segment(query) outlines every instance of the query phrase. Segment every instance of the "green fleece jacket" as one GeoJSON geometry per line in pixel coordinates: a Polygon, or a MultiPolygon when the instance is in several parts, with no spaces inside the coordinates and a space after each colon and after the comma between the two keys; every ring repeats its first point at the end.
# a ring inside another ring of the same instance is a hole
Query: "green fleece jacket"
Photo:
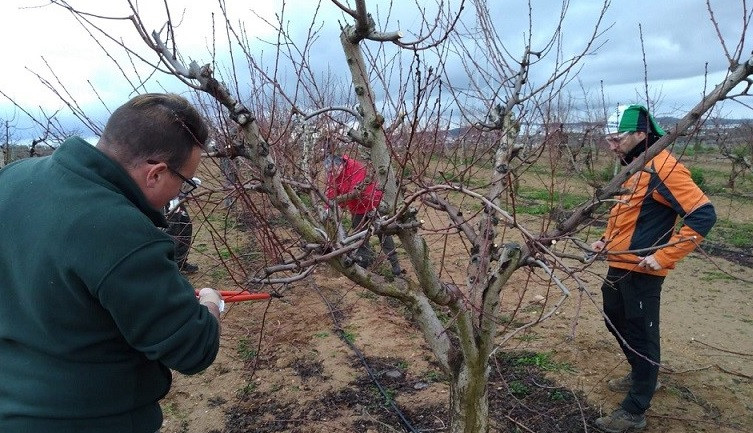
{"type": "Polygon", "coordinates": [[[26,159],[0,169],[0,432],[128,432],[153,433],[161,427],[162,416],[158,401],[168,392],[171,382],[170,368],[186,374],[198,373],[210,365],[219,349],[219,323],[196,299],[192,285],[182,277],[173,259],[173,241],[156,226],[165,226],[163,214],[149,205],[146,198],[124,169],[94,147],[77,137],[65,141],[50,157],[26,159]]]}

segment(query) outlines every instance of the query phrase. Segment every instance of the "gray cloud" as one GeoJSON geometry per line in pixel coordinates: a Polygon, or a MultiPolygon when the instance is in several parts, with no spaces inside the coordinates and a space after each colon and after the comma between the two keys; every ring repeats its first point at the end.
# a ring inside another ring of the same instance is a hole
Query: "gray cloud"
{"type": "MultiPolygon", "coordinates": [[[[684,0],[641,2],[613,1],[602,25],[609,28],[602,39],[603,45],[583,63],[578,79],[569,90],[577,98],[582,84],[592,97],[604,86],[606,100],[611,103],[640,100],[644,85],[644,63],[639,32],[641,25],[651,95],[661,95],[661,108],[667,112],[687,110],[700,100],[706,67],[712,75],[708,84],[715,85],[729,66],[710,20],[704,0],[684,0]]],[[[106,111],[88,86],[87,80],[93,81],[110,109],[130,97],[132,91],[111,63],[93,43],[81,37],[81,33],[62,10],[18,10],[24,0],[4,0],[0,6],[0,39],[17,41],[7,45],[8,56],[13,60],[0,70],[0,89],[16,96],[31,107],[44,106],[49,113],[63,106],[23,68],[29,66],[39,70],[39,56],[47,56],[75,96],[99,115],[106,116],[106,111]],[[70,26],[71,31],[56,32],[53,45],[47,32],[28,32],[41,25],[46,29],[70,26]]],[[[288,2],[285,27],[294,41],[302,47],[310,28],[319,29],[318,39],[307,58],[318,79],[330,78],[341,85],[340,93],[332,97],[333,101],[353,100],[346,85],[349,77],[339,39],[340,24],[350,21],[329,2],[323,2],[313,26],[310,20],[317,2],[295,0],[288,2]]],[[[529,29],[526,1],[489,0],[489,6],[495,28],[512,55],[520,57],[529,29]]],[[[563,28],[563,53],[568,56],[578,52],[589,35],[598,12],[598,2],[594,0],[571,0],[569,13],[563,28]]],[[[274,43],[277,36],[250,11],[263,5],[228,2],[235,8],[234,17],[244,21],[255,53],[265,52],[260,61],[265,70],[275,72],[274,46],[254,40],[254,35],[259,34],[264,41],[274,43]]],[[[187,13],[192,19],[179,28],[184,55],[203,62],[209,61],[210,33],[209,14],[187,13]]],[[[712,4],[723,36],[733,51],[739,41],[742,22],[742,6],[732,0],[713,0],[712,4]]],[[[542,45],[556,25],[557,3],[549,0],[533,0],[533,49],[542,45]]],[[[390,21],[379,30],[402,30],[408,40],[421,31],[422,19],[416,15],[414,2],[394,2],[394,9],[389,12],[390,21]]],[[[467,86],[470,79],[457,60],[447,62],[445,80],[459,87],[467,86]]],[[[168,89],[185,92],[185,87],[164,77],[147,85],[150,90],[168,89]]],[[[368,4],[378,20],[387,21],[387,0],[368,0],[368,4]]],[[[278,70],[286,90],[295,84],[294,68],[282,63],[278,70]]],[[[546,59],[532,71],[532,80],[543,80],[552,70],[546,59]]],[[[753,117],[749,109],[739,105],[727,104],[728,115],[753,117]]],[[[259,12],[270,20],[281,1],[265,2],[259,12]]],[[[222,51],[221,36],[218,31],[218,60],[228,69],[229,56],[222,51]]],[[[185,0],[180,5],[190,11],[206,2],[185,0]]],[[[0,97],[0,119],[13,111],[0,97]]],[[[749,31],[743,52],[749,55],[753,38],[749,31]]],[[[134,32],[129,28],[112,27],[113,35],[134,32]]],[[[245,67],[236,65],[242,80],[250,76],[245,67]]],[[[157,28],[164,19],[156,15],[148,21],[157,28]]],[[[89,0],[70,0],[74,5],[81,3],[103,5],[89,0]]],[[[411,59],[411,53],[401,53],[401,59],[406,65],[411,59]]],[[[472,6],[466,2],[466,16],[472,6]]],[[[251,87],[241,84],[244,91],[251,87]]]]}

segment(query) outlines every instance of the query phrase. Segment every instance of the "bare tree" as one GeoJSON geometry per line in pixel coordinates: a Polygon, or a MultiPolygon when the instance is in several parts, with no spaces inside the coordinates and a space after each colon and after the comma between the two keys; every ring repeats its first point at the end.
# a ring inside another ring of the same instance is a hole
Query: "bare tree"
{"type": "Polygon", "coordinates": [[[0,161],[0,167],[3,167],[11,162],[11,146],[15,139],[14,135],[15,125],[15,119],[6,119],[2,121],[2,149],[3,157],[0,161]]]}
{"type": "MultiPolygon", "coordinates": [[[[561,151],[562,132],[548,134],[549,139],[535,139],[537,126],[563,122],[557,105],[564,87],[574,79],[584,58],[598,48],[604,29],[602,20],[610,1],[604,1],[589,36],[577,55],[566,57],[561,49],[568,2],[564,1],[551,35],[537,47],[531,16],[523,47],[516,56],[496,31],[487,1],[477,0],[450,5],[437,0],[430,15],[418,5],[423,17],[416,35],[389,30],[392,7],[371,13],[365,0],[331,2],[342,14],[340,40],[351,85],[335,77],[315,73],[310,52],[321,31],[315,15],[301,43],[286,25],[284,9],[269,26],[277,30],[271,62],[261,62],[250,38],[219,1],[232,65],[223,70],[219,64],[190,61],[179,50],[176,25],[168,8],[162,30],[149,30],[130,0],[131,15],[119,18],[95,16],[75,9],[62,0],[52,0],[75,15],[99,39],[109,40],[158,73],[171,75],[193,90],[216,129],[217,150],[211,156],[236,158],[241,162],[237,180],[207,193],[235,194],[241,207],[260,215],[281,215],[287,225],[284,229],[272,227],[269,218],[261,218],[256,235],[266,252],[264,267],[245,271],[238,284],[285,285],[307,277],[315,266],[326,264],[371,292],[398,300],[408,308],[434,356],[450,382],[451,431],[468,433],[489,431],[487,382],[493,353],[515,335],[551,317],[575,287],[583,292],[584,286],[562,249],[601,204],[615,196],[624,180],[642,168],[639,161],[628,166],[571,215],[556,222],[549,218],[531,223],[516,213],[516,177],[549,148],[561,151]],[[317,178],[323,157],[334,150],[356,152],[369,160],[370,174],[384,192],[383,203],[365,228],[348,233],[335,203],[328,203],[333,212],[316,212],[326,202],[317,178]],[[413,268],[408,277],[390,280],[355,263],[350,255],[374,234],[396,234],[413,268]],[[503,312],[514,318],[521,309],[522,296],[518,294],[506,305],[501,296],[513,286],[511,278],[519,268],[524,280],[539,280],[555,291],[544,312],[517,325],[500,319],[503,312]],[[148,48],[128,46],[99,24],[101,19],[129,21],[148,48]],[[441,249],[452,236],[465,246],[463,266],[449,264],[441,249]],[[465,66],[467,85],[457,86],[445,65],[452,61],[465,66]],[[315,125],[316,135],[300,130],[300,118],[315,125]],[[295,72],[287,76],[279,65],[284,58],[295,72]],[[301,153],[301,136],[306,158],[290,157],[301,153]],[[455,137],[449,131],[460,124],[455,137]],[[449,313],[449,324],[440,319],[449,313]],[[481,186],[472,180],[485,178],[481,186]]],[[[730,54],[730,74],[649,151],[648,159],[663,149],[696,120],[753,73],[753,60],[741,61],[741,49],[730,54]]],[[[246,266],[234,256],[222,264],[246,266]]],[[[587,259],[576,256],[578,265],[589,264],[587,259]]]]}
{"type": "Polygon", "coordinates": [[[710,122],[711,127],[707,136],[710,142],[716,146],[721,156],[730,162],[730,172],[728,177],[726,187],[735,193],[739,178],[745,178],[745,174],[753,174],[753,126],[750,122],[746,122],[740,125],[734,125],[733,129],[720,118],[715,118],[710,122]]]}

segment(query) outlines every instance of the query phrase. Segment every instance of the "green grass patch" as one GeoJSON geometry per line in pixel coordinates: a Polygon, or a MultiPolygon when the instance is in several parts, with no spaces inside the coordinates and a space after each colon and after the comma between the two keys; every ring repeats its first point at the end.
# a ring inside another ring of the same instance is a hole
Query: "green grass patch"
{"type": "Polygon", "coordinates": [[[740,223],[719,219],[707,237],[708,241],[733,246],[739,248],[753,248],[753,223],[740,223]]]}
{"type": "Polygon", "coordinates": [[[444,375],[440,372],[436,370],[430,370],[423,375],[424,380],[430,382],[438,382],[443,381],[445,380],[444,375]]]}
{"type": "Polygon", "coordinates": [[[544,204],[522,205],[518,204],[515,208],[516,212],[518,213],[537,216],[541,215],[545,215],[550,213],[551,208],[548,204],[544,204]]]}
{"type": "Polygon", "coordinates": [[[572,209],[576,207],[589,199],[589,196],[579,194],[563,193],[556,191],[550,191],[545,188],[529,188],[523,187],[518,190],[516,208],[516,212],[531,215],[545,215],[550,213],[554,208],[565,209],[572,209]]]}
{"type": "Polygon", "coordinates": [[[518,190],[518,197],[530,200],[543,201],[549,203],[554,203],[561,206],[565,209],[571,209],[588,200],[591,197],[586,195],[567,193],[562,193],[558,191],[550,191],[545,188],[529,188],[523,187],[518,190]]]}
{"type": "Polygon", "coordinates": [[[251,382],[237,390],[236,394],[237,398],[242,399],[248,396],[253,393],[256,389],[256,384],[251,382]]]}
{"type": "Polygon", "coordinates": [[[240,357],[243,361],[248,361],[256,357],[257,352],[252,346],[250,341],[245,338],[241,338],[238,342],[237,352],[240,357]]]}
{"type": "Polygon", "coordinates": [[[717,281],[734,280],[735,277],[723,272],[719,271],[705,271],[699,280],[706,281],[717,281]]]}
{"type": "Polygon", "coordinates": [[[509,382],[509,387],[511,394],[520,397],[527,395],[530,391],[527,385],[522,381],[517,380],[509,382]]]}
{"type": "Polygon", "coordinates": [[[349,330],[343,330],[342,333],[344,339],[350,343],[352,343],[354,342],[356,338],[356,334],[353,332],[349,330]]]}
{"type": "Polygon", "coordinates": [[[525,366],[534,366],[545,371],[559,371],[574,372],[575,370],[572,365],[566,362],[557,362],[552,359],[552,352],[540,352],[519,357],[514,360],[514,365],[525,366]]]}
{"type": "Polygon", "coordinates": [[[228,271],[224,268],[218,267],[213,269],[212,269],[209,274],[210,276],[215,282],[227,278],[229,275],[228,271]]]}

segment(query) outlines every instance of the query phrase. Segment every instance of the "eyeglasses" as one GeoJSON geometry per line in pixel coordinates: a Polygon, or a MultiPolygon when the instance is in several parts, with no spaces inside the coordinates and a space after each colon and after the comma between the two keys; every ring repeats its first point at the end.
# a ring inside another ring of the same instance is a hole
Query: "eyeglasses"
{"type": "MultiPolygon", "coordinates": [[[[180,189],[180,193],[184,194],[188,194],[194,191],[198,186],[196,182],[192,180],[187,178],[169,165],[165,163],[166,166],[169,171],[181,179],[183,182],[180,189]]],[[[160,162],[153,160],[147,160],[146,162],[149,164],[159,164],[160,162]]]]}
{"type": "Polygon", "coordinates": [[[632,133],[632,132],[628,131],[620,134],[615,134],[605,137],[606,141],[611,142],[618,143],[625,139],[626,137],[632,133]]]}

